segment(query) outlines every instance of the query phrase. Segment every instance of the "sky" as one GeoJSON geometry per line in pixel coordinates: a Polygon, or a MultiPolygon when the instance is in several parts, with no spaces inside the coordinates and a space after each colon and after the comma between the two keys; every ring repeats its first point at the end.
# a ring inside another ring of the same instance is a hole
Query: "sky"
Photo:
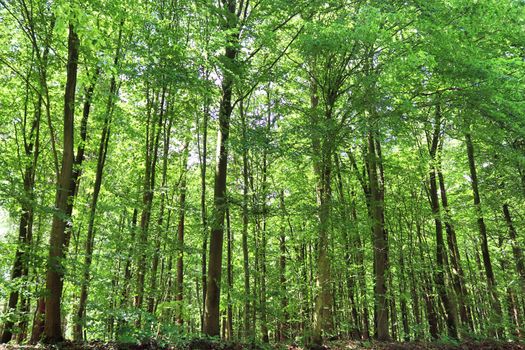
{"type": "Polygon", "coordinates": [[[4,208],[0,207],[0,241],[6,240],[5,239],[9,231],[13,229],[14,224],[9,216],[7,211],[4,208]]]}

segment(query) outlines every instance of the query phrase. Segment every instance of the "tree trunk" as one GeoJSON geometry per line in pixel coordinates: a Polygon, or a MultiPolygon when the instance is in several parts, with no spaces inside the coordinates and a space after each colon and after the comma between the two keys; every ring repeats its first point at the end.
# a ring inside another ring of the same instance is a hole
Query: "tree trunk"
{"type": "Polygon", "coordinates": [[[478,183],[477,172],[475,163],[473,142],[470,133],[465,134],[467,151],[470,172],[471,184],[473,193],[474,203],[479,231],[481,238],[481,248],[483,261],[483,265],[485,270],[486,279],[490,297],[492,309],[496,317],[496,322],[492,323],[496,328],[496,334],[501,332],[501,325],[500,325],[502,313],[499,299],[496,288],[496,282],[492,266],[488,244],[487,231],[482,211],[478,183]]]}
{"type": "MultiPolygon", "coordinates": [[[[148,233],[151,216],[151,212],[154,194],[155,180],[155,174],[158,152],[158,148],[160,136],[160,132],[162,128],[165,106],[165,102],[166,88],[162,87],[160,109],[157,126],[154,123],[152,129],[150,124],[151,116],[151,109],[155,113],[155,108],[150,105],[148,109],[148,121],[146,133],[146,163],[144,180],[143,199],[143,206],[140,224],[140,252],[138,264],[137,279],[137,293],[134,306],[140,309],[142,307],[144,295],[144,286],[146,270],[147,245],[148,241],[148,233]]],[[[155,103],[149,102],[153,105],[155,103]]]]}
{"type": "Polygon", "coordinates": [[[283,342],[288,339],[288,329],[289,325],[288,321],[289,317],[288,310],[288,300],[286,288],[287,283],[286,274],[287,249],[286,246],[286,227],[285,223],[286,217],[286,211],[284,197],[284,190],[281,189],[280,194],[281,227],[280,229],[279,248],[280,253],[279,260],[279,276],[281,299],[281,307],[282,317],[279,322],[278,327],[279,341],[283,342]]]}
{"type": "Polygon", "coordinates": [[[454,339],[458,338],[456,319],[455,312],[452,304],[447,293],[445,278],[445,259],[446,255],[444,243],[443,230],[438,194],[438,190],[436,176],[436,169],[437,153],[439,146],[441,130],[441,112],[439,104],[436,107],[433,133],[431,139],[427,134],[427,141],[429,145],[429,151],[431,163],[429,174],[430,192],[430,198],[432,213],[434,217],[436,240],[436,262],[435,281],[437,290],[444,307],[446,315],[446,320],[448,332],[448,336],[454,339]]]}
{"type": "Polygon", "coordinates": [[[186,196],[186,186],[187,182],[186,178],[188,158],[189,154],[188,143],[186,143],[185,146],[183,158],[182,175],[180,187],[179,210],[179,219],[177,231],[177,273],[176,277],[177,285],[176,289],[177,293],[176,295],[177,307],[177,311],[176,320],[179,325],[183,325],[183,310],[182,306],[183,300],[183,264],[184,242],[185,218],[186,196]]]}
{"type": "MultiPolygon", "coordinates": [[[[514,329],[511,328],[510,333],[515,337],[520,337],[520,323],[518,311],[516,304],[515,296],[511,285],[506,285],[507,309],[507,314],[508,318],[514,325],[514,329]]],[[[505,255],[502,255],[498,258],[502,271],[506,271],[509,270],[509,261],[505,255]]],[[[498,248],[503,252],[503,236],[498,235],[498,248]]]]}
{"type": "MultiPolygon", "coordinates": [[[[84,101],[82,118],[80,124],[80,137],[81,141],[78,145],[76,154],[74,158],[72,176],[69,185],[69,192],[72,199],[68,201],[66,212],[67,218],[72,216],[75,200],[79,189],[82,170],[82,166],[85,156],[85,146],[87,143],[87,127],[90,114],[92,98],[94,90],[100,71],[98,67],[97,67],[94,72],[93,76],[91,78],[91,83],[85,92],[85,101],[84,101]]],[[[69,246],[73,227],[71,223],[66,226],[64,249],[64,256],[67,251],[69,246]]]]}
{"type": "Polygon", "coordinates": [[[167,185],[168,156],[171,130],[172,124],[172,120],[170,119],[165,122],[163,129],[163,148],[162,169],[162,173],[160,201],[159,216],[157,222],[157,234],[154,240],[155,242],[150,280],[150,295],[148,299],[148,312],[152,314],[155,313],[157,304],[159,299],[159,292],[157,289],[157,273],[159,265],[161,244],[163,237],[162,233],[164,229],[163,227],[167,185]]]}
{"type": "Polygon", "coordinates": [[[390,338],[388,327],[388,307],[386,295],[387,291],[386,282],[387,258],[387,240],[383,224],[384,217],[383,210],[384,210],[377,170],[378,166],[376,147],[376,142],[373,131],[369,131],[368,136],[368,165],[370,197],[371,215],[374,237],[374,255],[375,277],[375,286],[374,290],[375,296],[375,302],[377,313],[377,336],[378,340],[389,340],[390,338]]]}
{"type": "Polygon", "coordinates": [[[508,230],[510,240],[513,254],[516,266],[516,269],[521,279],[521,284],[523,292],[525,293],[525,269],[522,250],[517,241],[517,233],[512,221],[512,219],[509,208],[509,206],[506,202],[503,206],[503,211],[508,230]]]}
{"type": "MultiPolygon", "coordinates": [[[[400,306],[402,321],[403,331],[404,335],[403,340],[408,342],[410,339],[410,332],[409,321],[408,316],[409,316],[407,304],[407,298],[403,295],[407,289],[404,256],[403,249],[401,246],[399,255],[400,279],[399,287],[400,289],[400,306]]],[[[413,309],[418,309],[418,305],[413,305],[413,309]]]]}
{"type": "Polygon", "coordinates": [[[202,153],[200,157],[201,183],[201,195],[200,199],[201,205],[201,219],[203,230],[203,236],[201,252],[201,268],[202,290],[202,301],[201,324],[201,331],[204,331],[204,311],[207,289],[207,278],[206,274],[207,256],[208,234],[207,212],[206,201],[206,183],[207,161],[207,139],[209,115],[208,104],[205,100],[204,113],[203,130],[202,153]]]}
{"type": "MultiPolygon", "coordinates": [[[[37,100],[33,121],[28,136],[26,136],[27,130],[23,129],[24,137],[24,149],[25,157],[30,159],[30,163],[25,167],[23,177],[23,192],[21,200],[21,213],[19,225],[17,247],[11,273],[11,281],[28,276],[28,266],[29,252],[31,248],[33,227],[34,213],[33,207],[35,178],[36,166],[39,155],[40,131],[40,125],[42,102],[42,98],[40,95],[37,100]]],[[[11,340],[13,333],[14,320],[8,318],[4,325],[2,335],[0,339],[0,344],[7,343],[11,340]]],[[[7,311],[15,311],[19,297],[19,288],[10,292],[7,307],[7,311]]],[[[26,103],[30,93],[27,90],[26,103]]],[[[26,299],[22,296],[22,301],[26,299]]]]}
{"type": "MultiPolygon", "coordinates": [[[[227,205],[226,196],[226,186],[228,155],[228,150],[227,146],[230,124],[230,118],[233,110],[232,97],[232,90],[234,82],[231,72],[223,72],[222,95],[219,112],[219,127],[217,151],[217,166],[215,175],[214,196],[214,210],[210,240],[209,260],[208,271],[204,326],[204,333],[209,336],[218,336],[220,333],[220,316],[219,312],[220,296],[220,287],[222,268],[222,258],[225,210],[227,205]]],[[[237,45],[239,38],[237,33],[228,33],[228,44],[225,48],[224,58],[233,65],[238,51],[237,45]]],[[[236,0],[228,0],[224,2],[227,11],[226,30],[234,31],[237,25],[236,20],[236,0]]]]}
{"type": "MultiPolygon", "coordinates": [[[[433,340],[437,339],[439,336],[439,330],[437,313],[435,309],[434,293],[433,291],[431,278],[427,275],[424,272],[421,277],[423,281],[423,297],[425,304],[426,309],[430,335],[433,340]]],[[[420,222],[416,223],[416,228],[418,240],[418,244],[421,262],[424,263],[425,259],[424,260],[423,245],[421,227],[420,222]]]]}
{"type": "Polygon", "coordinates": [[[452,281],[454,289],[458,299],[461,322],[472,330],[473,326],[470,317],[470,313],[467,301],[468,296],[465,286],[465,279],[460,256],[455,230],[448,206],[448,200],[443,175],[441,171],[441,159],[439,159],[437,174],[439,181],[441,201],[444,212],[445,226],[447,234],[447,243],[449,250],[450,261],[452,266],[452,281]]]}
{"type": "MultiPolygon", "coordinates": [[[[356,218],[352,215],[353,223],[348,223],[347,218],[349,213],[349,209],[344,195],[343,186],[343,182],[341,173],[339,157],[335,153],[335,162],[337,173],[337,186],[342,209],[341,218],[343,225],[342,229],[344,246],[344,261],[349,267],[352,262],[350,247],[351,243],[348,234],[348,226],[357,224],[355,223],[356,218]]],[[[350,304],[353,326],[350,333],[351,338],[357,338],[361,334],[354,292],[355,280],[350,268],[346,268],[345,278],[349,296],[349,304],[350,304]]]]}
{"type": "MultiPolygon", "coordinates": [[[[312,142],[312,149],[314,157],[314,171],[316,175],[317,186],[316,190],[317,194],[318,235],[317,250],[317,277],[316,281],[317,293],[314,312],[314,321],[312,333],[312,342],[317,345],[321,345],[323,341],[323,334],[326,333],[330,334],[333,328],[332,319],[332,287],[330,262],[328,252],[331,204],[332,196],[331,190],[332,152],[332,135],[323,135],[325,139],[321,140],[318,136],[313,135],[312,142]]],[[[319,116],[318,106],[319,98],[317,94],[317,86],[312,82],[311,99],[311,114],[312,122],[317,126],[330,126],[331,120],[331,112],[327,112],[322,121],[324,125],[319,125],[321,121],[319,116]]]]}
{"type": "MultiPolygon", "coordinates": [[[[38,158],[40,153],[39,149],[40,145],[40,129],[42,113],[42,107],[45,99],[46,111],[49,111],[49,97],[47,93],[47,70],[49,49],[49,45],[55,23],[54,18],[50,22],[50,28],[48,36],[44,39],[43,51],[40,56],[40,48],[36,40],[32,40],[32,45],[33,53],[36,53],[36,60],[38,72],[38,81],[42,92],[38,95],[30,130],[26,137],[25,120],[27,112],[25,108],[24,117],[24,155],[32,161],[25,167],[23,177],[23,197],[21,201],[21,213],[18,234],[18,243],[12,270],[11,271],[11,280],[28,276],[29,270],[28,266],[29,254],[32,245],[34,210],[33,206],[35,179],[38,158]]],[[[28,312],[29,308],[29,302],[26,296],[20,296],[18,289],[10,292],[7,306],[8,310],[14,310],[18,303],[19,298],[21,299],[20,306],[20,311],[24,312],[28,312]]],[[[14,320],[8,319],[4,324],[2,334],[0,338],[0,344],[9,342],[13,334],[14,320]]],[[[27,327],[27,321],[24,317],[19,324],[20,332],[17,339],[19,343],[24,340],[27,327]]],[[[29,94],[29,80],[30,72],[28,72],[27,81],[27,89],[25,103],[28,104],[29,94]]],[[[28,21],[28,25],[33,33],[35,30],[34,21],[28,21]]],[[[31,70],[35,62],[31,61],[31,70]]]]}
{"type": "MultiPolygon", "coordinates": [[[[125,259],[123,284],[121,296],[119,305],[120,309],[126,309],[129,305],[128,300],[130,293],[130,284],[132,277],[132,262],[134,254],[134,250],[132,247],[134,246],[137,227],[137,222],[138,212],[137,208],[134,208],[133,211],[131,222],[129,243],[125,259]]],[[[117,325],[117,339],[118,341],[123,334],[123,328],[127,321],[120,319],[117,325]]]]}
{"type": "Polygon", "coordinates": [[[251,296],[250,287],[249,252],[248,247],[248,226],[249,222],[248,211],[249,182],[248,169],[248,160],[247,137],[246,133],[247,125],[246,118],[244,112],[244,107],[243,100],[241,100],[239,109],[241,118],[242,128],[242,138],[243,142],[242,157],[243,167],[242,165],[243,180],[242,215],[242,241],[243,259],[244,281],[244,336],[249,339],[253,336],[251,328],[250,319],[251,312],[250,309],[250,300],[251,296]]]}
{"type": "MultiPolygon", "coordinates": [[[[262,228],[261,261],[261,326],[262,340],[265,344],[269,342],[267,314],[267,283],[266,285],[267,273],[266,249],[267,243],[267,213],[266,200],[268,184],[267,183],[268,164],[267,157],[268,157],[267,144],[265,143],[263,147],[262,181],[261,192],[259,200],[261,206],[262,222],[262,228]]],[[[268,86],[266,90],[267,96],[267,115],[265,128],[266,138],[269,134],[271,126],[271,110],[270,87],[268,86]]]]}
{"type": "MultiPolygon", "coordinates": [[[[116,77],[112,76],[110,83],[108,102],[106,108],[104,122],[99,145],[96,171],[95,180],[89,215],[88,228],[86,240],[83,275],[81,283],[81,293],[74,328],[74,339],[80,342],[83,338],[83,326],[84,322],[86,305],[88,296],[88,290],[90,275],[90,270],[94,245],[94,228],[96,209],[99,195],[102,183],[103,173],[107,152],[111,129],[111,120],[114,104],[115,95],[117,94],[117,86],[116,77]]],[[[122,23],[119,29],[119,35],[117,45],[117,50],[114,61],[114,66],[117,66],[120,53],[120,48],[122,33],[122,23]]],[[[91,87],[88,99],[91,100],[93,90],[91,87]]]]}
{"type": "Polygon", "coordinates": [[[48,266],[46,280],[46,288],[48,292],[46,299],[45,328],[45,341],[51,343],[57,342],[63,339],[61,324],[61,301],[64,272],[62,261],[64,254],[65,232],[67,220],[64,216],[66,212],[68,200],[70,195],[69,186],[71,181],[73,166],[74,112],[79,50],[79,40],[72,24],[69,24],[68,47],[67,76],[64,100],[64,132],[62,166],[56,196],[56,211],[53,216],[53,222],[50,237],[48,266]]]}
{"type": "Polygon", "coordinates": [[[227,294],[227,308],[226,323],[226,327],[225,331],[227,340],[233,340],[233,307],[231,294],[233,289],[233,276],[232,255],[233,235],[231,229],[230,214],[228,206],[226,209],[227,233],[227,287],[228,285],[227,294]]]}

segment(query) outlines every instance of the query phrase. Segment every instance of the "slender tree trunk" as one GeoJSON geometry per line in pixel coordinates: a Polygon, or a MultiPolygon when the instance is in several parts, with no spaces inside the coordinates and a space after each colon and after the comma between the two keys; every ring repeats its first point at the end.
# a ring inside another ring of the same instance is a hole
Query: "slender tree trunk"
{"type": "Polygon", "coordinates": [[[301,280],[302,284],[301,293],[301,308],[299,325],[303,335],[305,335],[309,321],[310,315],[309,309],[310,301],[310,296],[309,291],[311,290],[309,285],[308,272],[307,244],[305,240],[301,242],[299,258],[301,262],[301,280]]]}
{"type": "MultiPolygon", "coordinates": [[[[366,274],[364,254],[364,246],[360,234],[356,234],[356,239],[357,249],[356,260],[358,267],[358,281],[362,304],[363,315],[362,320],[362,329],[361,338],[367,341],[370,337],[370,325],[367,292],[366,274]]],[[[361,175],[354,156],[352,152],[348,152],[350,161],[363,190],[366,200],[367,211],[369,219],[372,218],[369,183],[366,180],[366,170],[368,167],[368,162],[366,161],[361,175]]],[[[352,208],[351,213],[353,221],[357,224],[357,215],[355,194],[352,190],[352,208]]]]}
{"type": "Polygon", "coordinates": [[[473,193],[474,203],[479,231],[481,238],[481,247],[483,262],[491,303],[492,310],[497,318],[495,327],[496,333],[501,333],[501,325],[500,325],[502,313],[499,299],[496,288],[496,282],[492,266],[488,244],[487,231],[483,215],[478,185],[477,171],[476,169],[474,153],[474,148],[470,132],[465,135],[466,140],[468,160],[469,164],[471,183],[473,193]]]}
{"type": "MultiPolygon", "coordinates": [[[[128,300],[130,293],[130,284],[132,277],[132,262],[134,254],[134,249],[132,248],[135,243],[135,239],[137,227],[138,212],[137,208],[134,207],[131,222],[129,243],[125,259],[123,283],[119,306],[121,310],[129,307],[128,300]]],[[[118,341],[122,335],[123,337],[123,331],[126,321],[122,319],[120,319],[117,326],[117,339],[118,341]]]]}
{"type": "MultiPolygon", "coordinates": [[[[410,284],[410,289],[412,302],[412,306],[415,321],[417,325],[421,325],[422,321],[421,320],[420,304],[419,303],[420,299],[418,291],[419,290],[418,285],[417,276],[415,272],[415,268],[414,264],[408,264],[408,272],[410,284]]],[[[414,241],[413,232],[413,220],[406,219],[408,228],[408,243],[409,251],[408,253],[410,257],[414,257],[416,253],[415,249],[417,245],[414,241]]],[[[414,332],[414,338],[419,341],[422,337],[421,330],[418,326],[414,332]]]]}
{"type": "MultiPolygon", "coordinates": [[[[36,57],[38,73],[38,81],[42,92],[38,95],[30,130],[26,137],[25,121],[27,116],[27,105],[29,98],[29,86],[30,72],[28,72],[24,114],[24,151],[26,158],[30,159],[30,163],[25,167],[23,177],[23,197],[21,201],[21,214],[18,233],[18,243],[11,273],[11,280],[27,277],[29,272],[28,262],[32,244],[34,212],[33,206],[35,179],[38,158],[40,153],[39,149],[40,141],[40,129],[42,113],[42,106],[45,102],[47,112],[49,108],[49,97],[47,93],[47,73],[48,57],[52,30],[55,24],[54,16],[50,23],[49,33],[44,42],[42,55],[35,37],[33,37],[32,44],[33,53],[36,57]]],[[[8,310],[14,310],[20,297],[20,311],[25,314],[29,312],[29,299],[22,294],[21,298],[18,289],[10,292],[7,306],[8,310]]],[[[9,342],[13,334],[14,320],[9,319],[4,323],[2,334],[0,338],[0,344],[9,342]]],[[[17,337],[19,343],[25,339],[27,327],[27,318],[23,317],[19,324],[20,332],[17,337]]],[[[27,12],[30,31],[35,32],[34,22],[27,12]]],[[[31,70],[35,62],[31,62],[31,70]]]]}
{"type": "MultiPolygon", "coordinates": [[[[315,303],[314,316],[314,321],[312,333],[312,342],[317,345],[321,345],[323,341],[323,334],[330,334],[333,328],[332,313],[332,286],[330,262],[328,252],[331,204],[332,196],[331,190],[332,152],[332,135],[326,135],[324,141],[314,135],[312,142],[312,149],[314,156],[319,158],[314,160],[314,170],[317,180],[318,228],[317,257],[317,275],[316,284],[318,291],[315,303]]],[[[320,119],[318,108],[318,103],[319,99],[315,83],[313,83],[311,94],[311,117],[314,125],[319,125],[320,119]]],[[[326,112],[323,122],[327,127],[331,122],[331,112],[326,112]]]]}
{"type": "Polygon", "coordinates": [[[435,280],[437,291],[445,309],[448,336],[457,340],[458,336],[456,318],[452,303],[447,292],[445,280],[445,256],[446,256],[442,222],[438,194],[438,189],[436,177],[436,168],[437,154],[439,147],[439,143],[441,131],[441,112],[439,103],[436,108],[433,134],[431,137],[427,135],[427,141],[429,145],[429,151],[431,162],[429,175],[430,191],[430,198],[432,213],[434,217],[436,240],[436,263],[435,280]]]}
{"type": "Polygon", "coordinates": [[[158,232],[154,240],[155,242],[150,280],[150,295],[148,299],[148,312],[152,314],[155,313],[157,304],[160,296],[157,286],[157,273],[159,265],[161,243],[163,236],[162,232],[163,228],[165,205],[167,181],[168,157],[170,138],[172,123],[172,119],[163,122],[165,122],[163,129],[163,148],[162,169],[162,173],[160,201],[159,216],[157,222],[157,228],[158,232]]]}
{"type": "Polygon", "coordinates": [[[206,274],[207,256],[208,234],[207,212],[206,201],[206,182],[207,160],[207,138],[209,114],[208,105],[205,101],[204,113],[203,130],[202,153],[200,164],[201,176],[201,218],[203,230],[203,236],[201,252],[202,300],[201,325],[201,331],[204,331],[204,310],[207,291],[207,278],[206,274]]]}
{"type": "MultiPolygon", "coordinates": [[[[403,248],[400,248],[399,256],[400,278],[399,276],[400,281],[399,285],[400,297],[400,308],[402,315],[402,322],[404,337],[403,336],[404,341],[410,341],[410,333],[409,320],[408,318],[409,314],[407,304],[407,298],[404,294],[407,289],[406,277],[405,272],[405,264],[403,248]]],[[[413,307],[416,308],[415,304],[413,307]]]]}
{"type": "Polygon", "coordinates": [[[183,158],[182,175],[180,187],[179,210],[179,219],[177,231],[177,274],[176,279],[177,283],[176,292],[177,290],[176,298],[178,311],[176,317],[178,325],[183,325],[183,310],[182,306],[183,302],[183,264],[184,242],[185,218],[186,196],[186,185],[187,181],[186,179],[187,167],[189,152],[188,147],[190,146],[186,142],[183,158]]]}
{"type": "MultiPolygon", "coordinates": [[[[506,289],[506,293],[507,301],[506,300],[507,308],[507,314],[508,318],[514,325],[513,330],[511,327],[510,334],[515,337],[520,337],[520,324],[518,310],[516,305],[516,301],[514,293],[511,285],[507,285],[505,289],[506,289]]],[[[498,258],[502,271],[506,271],[510,269],[509,266],[509,261],[505,255],[502,255],[498,258]]],[[[498,248],[503,251],[503,237],[500,235],[498,235],[498,248]]]]}
{"type": "MultiPolygon", "coordinates": [[[[362,325],[361,338],[367,341],[370,337],[370,326],[368,301],[367,290],[367,285],[364,252],[365,246],[364,248],[359,232],[356,236],[356,241],[357,249],[356,260],[358,267],[358,282],[361,296],[362,304],[362,325]]],[[[353,220],[357,225],[357,213],[355,199],[355,194],[352,194],[352,204],[351,215],[353,220]]]]}
{"type": "MultiPolygon", "coordinates": [[[[229,72],[224,72],[222,87],[222,98],[220,103],[219,116],[219,129],[217,151],[217,166],[215,175],[214,196],[214,214],[210,239],[209,261],[208,270],[204,325],[204,331],[206,335],[212,336],[216,336],[220,334],[220,316],[219,312],[220,296],[220,287],[222,268],[222,258],[225,210],[227,205],[226,196],[226,186],[228,155],[228,150],[227,146],[230,124],[230,118],[233,110],[232,97],[232,90],[234,83],[233,78],[229,72]]],[[[238,50],[237,45],[239,38],[238,33],[228,33],[228,44],[225,49],[224,58],[233,64],[237,55],[238,50]]],[[[236,4],[236,0],[227,0],[224,3],[228,18],[225,30],[234,31],[237,25],[236,4]]]]}
{"type": "Polygon", "coordinates": [[[281,189],[280,194],[280,204],[281,224],[279,242],[279,250],[280,254],[279,259],[279,276],[281,299],[280,305],[281,307],[282,317],[279,322],[278,327],[278,333],[279,335],[278,340],[282,342],[288,339],[289,318],[288,307],[288,298],[286,288],[287,283],[286,272],[287,253],[286,238],[286,227],[285,223],[286,217],[286,212],[284,196],[284,190],[281,189]]]}
{"type": "Polygon", "coordinates": [[[376,142],[373,131],[370,131],[368,135],[368,164],[370,197],[370,201],[374,239],[374,255],[375,277],[375,286],[374,290],[377,315],[377,336],[378,340],[390,340],[388,328],[388,307],[386,295],[387,291],[386,282],[387,260],[387,240],[383,224],[383,203],[377,171],[378,165],[376,147],[376,142]]]}
{"type": "MultiPolygon", "coordinates": [[[[32,239],[33,210],[32,205],[34,182],[34,166],[36,158],[26,168],[24,172],[24,196],[28,197],[22,199],[22,212],[19,225],[18,243],[12,270],[11,273],[11,281],[15,281],[19,279],[27,276],[27,267],[28,253],[32,239]]],[[[15,323],[13,319],[8,319],[4,325],[3,332],[1,338],[0,343],[6,343],[10,341],[12,337],[13,327],[15,323]]],[[[17,305],[19,297],[19,290],[17,289],[10,292],[7,306],[7,310],[14,311],[17,305]]]]}
{"type": "MultiPolygon", "coordinates": [[[[337,186],[340,200],[343,208],[341,218],[344,225],[342,229],[344,246],[344,260],[349,267],[352,262],[351,260],[350,241],[348,235],[348,231],[347,227],[350,225],[356,225],[355,221],[352,223],[347,222],[347,215],[349,214],[349,210],[343,190],[343,182],[341,173],[339,157],[334,155],[337,174],[337,186]]],[[[346,268],[345,278],[349,296],[349,301],[353,323],[353,325],[350,336],[353,338],[357,338],[361,334],[354,292],[355,280],[350,268],[346,268]]]]}
{"type": "Polygon", "coordinates": [[[64,272],[64,267],[62,261],[64,254],[65,233],[66,225],[68,219],[63,217],[66,212],[68,199],[71,194],[69,190],[73,168],[74,109],[79,49],[79,40],[72,24],[69,25],[68,48],[67,76],[64,100],[64,135],[63,146],[62,167],[58,184],[55,207],[58,211],[54,214],[50,240],[49,259],[46,280],[46,288],[48,292],[46,299],[45,328],[45,341],[52,343],[63,340],[61,324],[61,301],[64,272]]]}
{"type": "MultiPolygon", "coordinates": [[[[435,309],[435,303],[434,292],[432,286],[432,281],[430,277],[424,273],[423,273],[421,277],[423,281],[423,297],[425,304],[426,309],[430,335],[433,340],[438,339],[439,335],[438,315],[435,309]]],[[[420,222],[416,223],[416,227],[418,239],[418,244],[421,264],[426,260],[424,259],[423,244],[421,228],[420,222]]]]}
{"type": "Polygon", "coordinates": [[[438,293],[445,310],[448,333],[449,337],[454,338],[458,337],[455,313],[453,309],[452,304],[447,293],[444,274],[445,266],[444,258],[445,252],[442,222],[440,216],[439,201],[437,191],[436,173],[433,168],[430,172],[430,189],[432,210],[434,217],[436,236],[436,261],[435,282],[438,293]]]}
{"type": "Polygon", "coordinates": [[[509,206],[506,202],[503,206],[503,211],[508,230],[510,240],[517,271],[521,279],[521,284],[523,292],[525,293],[525,269],[523,255],[522,250],[517,240],[517,233],[513,223],[509,208],[509,206]]]}
{"type": "MultiPolygon", "coordinates": [[[[95,232],[94,227],[97,204],[102,182],[103,175],[111,129],[111,119],[114,105],[114,101],[117,93],[117,86],[116,77],[112,76],[110,83],[108,102],[106,108],[104,122],[99,145],[95,180],[89,215],[88,228],[86,240],[84,267],[83,275],[81,283],[81,290],[78,311],[77,309],[76,320],[74,327],[74,339],[78,341],[83,340],[83,325],[85,316],[85,312],[88,295],[88,288],[90,276],[90,271],[94,246],[94,236],[95,232]]],[[[122,23],[119,29],[119,35],[117,45],[117,50],[114,61],[114,66],[117,67],[119,58],[122,33],[122,23]]],[[[93,89],[91,89],[88,98],[91,99],[93,89]]]]}
{"type": "Polygon", "coordinates": [[[149,106],[148,111],[148,125],[146,133],[146,163],[144,180],[143,199],[143,207],[140,224],[140,247],[141,251],[139,256],[137,276],[137,293],[135,301],[135,307],[141,309],[144,297],[144,286],[146,270],[147,247],[148,239],[148,233],[151,216],[151,212],[154,194],[155,178],[155,173],[160,135],[163,123],[164,109],[166,89],[162,87],[160,106],[160,110],[158,118],[158,124],[151,127],[150,121],[151,119],[151,109],[156,112],[154,107],[149,106]]]}
{"type": "MultiPolygon", "coordinates": [[[[267,245],[267,212],[266,199],[268,188],[267,180],[268,168],[268,152],[265,144],[263,149],[262,180],[261,192],[259,201],[261,206],[262,220],[262,233],[261,256],[261,325],[262,341],[267,344],[269,341],[267,313],[267,283],[266,285],[267,273],[266,247],[267,245]]],[[[268,86],[266,90],[267,94],[267,114],[265,130],[267,138],[269,136],[271,125],[271,111],[270,86],[268,86]]]]}
{"type": "Polygon", "coordinates": [[[241,118],[242,128],[242,138],[243,142],[242,155],[243,190],[242,209],[242,241],[243,259],[244,281],[244,336],[249,339],[253,336],[251,328],[250,319],[251,312],[250,309],[250,300],[251,296],[250,287],[249,252],[248,247],[248,226],[249,222],[248,211],[249,182],[248,167],[247,131],[247,124],[244,109],[243,99],[241,100],[239,109],[241,118]]]}
{"type": "MultiPolygon", "coordinates": [[[[82,166],[85,156],[85,146],[87,143],[87,127],[91,109],[92,98],[94,90],[100,71],[97,66],[91,78],[91,83],[85,91],[85,99],[84,101],[82,118],[80,124],[80,137],[81,141],[78,145],[76,155],[74,156],[72,176],[69,185],[69,192],[72,199],[68,201],[66,212],[66,217],[72,217],[75,200],[79,190],[82,171],[82,166]]],[[[70,243],[73,228],[71,223],[66,226],[64,248],[64,255],[67,251],[70,243]]]]}
{"type": "Polygon", "coordinates": [[[42,335],[44,331],[45,319],[45,297],[40,297],[37,301],[31,336],[30,344],[37,344],[41,339],[42,335]]]}
{"type": "MultiPolygon", "coordinates": [[[[396,301],[395,298],[389,298],[389,309],[390,313],[389,318],[390,316],[391,339],[394,341],[398,341],[398,329],[396,301]]],[[[388,284],[390,289],[393,290],[392,274],[388,274],[388,284]]]]}
{"type": "Polygon", "coordinates": [[[232,256],[233,234],[231,229],[230,214],[229,208],[227,206],[226,210],[227,232],[227,287],[228,285],[227,294],[227,307],[226,324],[225,331],[227,340],[233,340],[233,307],[231,294],[233,289],[233,275],[232,256]]]}
{"type": "MultiPolygon", "coordinates": [[[[257,215],[255,215],[254,222],[255,220],[253,233],[254,239],[254,261],[253,266],[255,270],[254,272],[253,285],[253,289],[252,304],[253,302],[252,313],[253,336],[255,339],[255,334],[257,327],[257,316],[260,309],[259,307],[260,303],[258,298],[260,295],[260,239],[259,234],[260,230],[259,225],[259,219],[257,215]]],[[[252,196],[252,211],[255,211],[255,196],[252,196]]],[[[255,193],[255,189],[253,187],[253,176],[250,176],[252,185],[252,193],[255,193]]]]}
{"type": "Polygon", "coordinates": [[[439,181],[441,201],[444,212],[445,226],[447,234],[447,243],[449,250],[450,261],[452,266],[452,281],[454,289],[458,299],[461,322],[472,330],[473,326],[470,319],[470,313],[467,301],[468,296],[465,286],[465,279],[463,269],[461,265],[461,260],[454,225],[453,225],[448,205],[448,200],[443,175],[441,171],[441,159],[439,159],[437,174],[439,181]]]}
{"type": "MultiPolygon", "coordinates": [[[[42,97],[39,95],[28,137],[27,132],[24,127],[24,150],[25,156],[31,162],[25,167],[23,177],[23,192],[21,200],[21,213],[19,225],[17,247],[11,273],[11,282],[21,278],[27,277],[29,270],[28,266],[29,254],[32,242],[34,213],[33,207],[35,178],[36,167],[39,155],[40,131],[40,125],[42,102],[42,97]]],[[[2,334],[0,340],[0,344],[7,343],[11,340],[13,333],[14,320],[8,319],[4,325],[2,334]]],[[[19,290],[15,288],[9,295],[7,307],[7,311],[15,311],[19,297],[19,290]]],[[[21,308],[23,312],[27,303],[26,298],[22,297],[21,308]]],[[[26,105],[29,98],[29,91],[27,91],[26,100],[26,105]]],[[[27,115],[27,109],[25,109],[24,119],[27,115]]],[[[23,332],[25,327],[21,327],[23,332]]]]}

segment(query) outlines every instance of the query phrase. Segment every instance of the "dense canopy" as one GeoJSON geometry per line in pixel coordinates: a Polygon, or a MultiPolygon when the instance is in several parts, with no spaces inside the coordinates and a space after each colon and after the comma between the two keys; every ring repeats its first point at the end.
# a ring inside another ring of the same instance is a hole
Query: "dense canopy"
{"type": "Polygon", "coordinates": [[[100,339],[134,343],[151,339],[168,344],[203,335],[241,341],[321,344],[328,339],[427,340],[458,341],[475,338],[518,340],[525,333],[525,2],[519,0],[329,0],[88,0],[0,0],[0,325],[1,343],[100,339]]]}

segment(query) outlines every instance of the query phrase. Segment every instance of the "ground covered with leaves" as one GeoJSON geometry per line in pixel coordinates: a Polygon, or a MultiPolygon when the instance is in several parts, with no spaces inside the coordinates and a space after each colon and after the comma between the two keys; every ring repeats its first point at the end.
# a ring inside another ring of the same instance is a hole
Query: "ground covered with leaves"
{"type": "Polygon", "coordinates": [[[42,344],[34,345],[0,345],[0,350],[245,350],[357,350],[400,350],[404,349],[411,350],[525,350],[525,344],[523,343],[488,340],[482,341],[466,341],[458,344],[446,343],[412,342],[398,343],[400,342],[372,342],[350,341],[337,341],[331,342],[321,347],[307,347],[294,344],[281,344],[265,345],[250,343],[227,342],[204,339],[196,339],[173,346],[160,344],[153,342],[138,344],[130,344],[111,342],[94,341],[86,343],[72,342],[68,341],[54,345],[46,345],[42,344]]]}

